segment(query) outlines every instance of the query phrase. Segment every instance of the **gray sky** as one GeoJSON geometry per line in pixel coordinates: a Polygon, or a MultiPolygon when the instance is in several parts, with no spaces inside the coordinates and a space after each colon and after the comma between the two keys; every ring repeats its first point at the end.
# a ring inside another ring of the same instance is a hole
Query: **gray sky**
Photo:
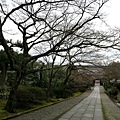
{"type": "MultiPolygon", "coordinates": [[[[104,18],[105,22],[110,26],[112,27],[116,27],[120,28],[120,13],[119,15],[120,7],[120,0],[108,0],[110,1],[106,3],[108,4],[105,4],[104,8],[103,6],[103,11],[106,15],[104,18]]],[[[96,29],[100,29],[100,28],[104,30],[105,30],[104,25],[98,22],[97,26],[98,28],[96,29]]],[[[12,27],[10,25],[12,25],[12,21],[11,23],[9,22],[9,26],[7,23],[4,27],[8,29],[10,28],[8,27],[12,27]]],[[[11,36],[7,37],[10,38],[10,37],[11,36]]],[[[14,34],[16,34],[15,32],[14,34]]],[[[12,37],[11,39],[13,39],[12,37]]]]}
{"type": "Polygon", "coordinates": [[[120,27],[120,13],[119,15],[120,8],[120,0],[111,0],[106,4],[105,8],[106,7],[104,11],[106,12],[108,16],[106,16],[106,19],[105,19],[108,24],[113,27],[116,27],[114,26],[119,27],[120,27]]]}
{"type": "MultiPolygon", "coordinates": [[[[103,12],[106,14],[105,19],[104,19],[107,24],[112,27],[116,27],[120,28],[120,13],[119,15],[120,7],[120,0],[108,0],[110,1],[106,4],[105,5],[103,8],[103,12]]],[[[104,27],[105,26],[98,23],[98,29],[100,29],[100,28],[104,30],[105,30],[104,27]]],[[[12,21],[11,24],[9,21],[9,26],[7,23],[4,27],[8,29],[10,29],[8,28],[12,26],[12,21]]],[[[18,33],[17,38],[13,37],[15,38],[13,38],[9,36],[8,35],[9,40],[10,38],[13,39],[19,39],[20,38],[19,35],[18,33]]],[[[115,50],[115,54],[118,54],[116,52],[115,50]]],[[[13,33],[16,34],[16,33],[17,32],[13,33]]],[[[12,28],[13,30],[13,27],[12,28]]],[[[107,53],[108,55],[108,52],[107,53]]],[[[112,55],[110,57],[113,55],[109,54],[112,55]]]]}

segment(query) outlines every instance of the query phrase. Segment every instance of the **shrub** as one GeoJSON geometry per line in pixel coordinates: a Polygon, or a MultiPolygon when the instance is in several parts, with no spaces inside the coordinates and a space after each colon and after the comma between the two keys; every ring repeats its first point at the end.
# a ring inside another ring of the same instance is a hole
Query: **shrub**
{"type": "Polygon", "coordinates": [[[86,87],[85,86],[81,86],[79,89],[80,92],[85,92],[86,91],[86,87]]]}
{"type": "Polygon", "coordinates": [[[68,89],[66,89],[63,91],[62,98],[66,98],[72,96],[73,96],[72,90],[68,89]]]}
{"type": "Polygon", "coordinates": [[[63,87],[58,87],[54,88],[54,94],[56,98],[61,98],[62,96],[63,91],[63,87]]]}
{"type": "Polygon", "coordinates": [[[119,91],[120,89],[120,83],[116,83],[118,84],[116,86],[119,91]]]}
{"type": "Polygon", "coordinates": [[[15,106],[21,108],[29,108],[31,103],[33,103],[35,99],[35,97],[33,93],[27,90],[20,90],[22,89],[18,90],[15,98],[16,98],[16,102],[15,106]]]}
{"type": "Polygon", "coordinates": [[[54,94],[56,98],[66,98],[72,96],[73,94],[72,90],[68,89],[69,88],[64,89],[63,87],[58,87],[54,89],[54,94]]]}
{"type": "Polygon", "coordinates": [[[89,83],[82,83],[79,88],[80,93],[81,92],[85,92],[88,87],[89,87],[89,83]]]}
{"type": "Polygon", "coordinates": [[[89,83],[80,81],[71,81],[68,86],[67,88],[71,90],[72,90],[73,94],[74,93],[81,91],[79,92],[85,92],[89,85],[89,83]]]}
{"type": "Polygon", "coordinates": [[[30,87],[27,89],[35,95],[35,99],[38,100],[45,100],[46,98],[46,90],[42,88],[36,87],[30,87]]]}
{"type": "Polygon", "coordinates": [[[118,89],[115,87],[110,87],[112,88],[108,88],[107,91],[108,95],[112,97],[112,96],[116,98],[118,93],[118,89]]]}

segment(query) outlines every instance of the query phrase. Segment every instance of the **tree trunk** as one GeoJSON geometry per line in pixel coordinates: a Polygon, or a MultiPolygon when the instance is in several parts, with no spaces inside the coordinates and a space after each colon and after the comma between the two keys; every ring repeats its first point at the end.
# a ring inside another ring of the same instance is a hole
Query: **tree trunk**
{"type": "Polygon", "coordinates": [[[42,65],[39,72],[39,87],[43,87],[42,85],[43,79],[42,81],[43,77],[43,67],[44,69],[43,65],[42,65]]]}
{"type": "Polygon", "coordinates": [[[6,77],[7,69],[7,64],[3,63],[1,65],[2,69],[1,72],[0,85],[2,88],[3,90],[4,86],[6,77]]]}
{"type": "Polygon", "coordinates": [[[10,92],[8,101],[7,102],[4,109],[5,110],[11,113],[15,112],[14,111],[14,105],[15,99],[16,89],[14,87],[10,92]]]}
{"type": "Polygon", "coordinates": [[[51,82],[48,87],[46,97],[47,97],[46,100],[49,101],[51,97],[51,82]]]}
{"type": "Polygon", "coordinates": [[[15,96],[17,92],[17,90],[21,80],[22,80],[22,76],[20,71],[18,74],[17,72],[16,79],[13,81],[11,89],[8,100],[5,106],[4,110],[9,111],[7,112],[13,113],[14,111],[15,97],[15,96]]]}

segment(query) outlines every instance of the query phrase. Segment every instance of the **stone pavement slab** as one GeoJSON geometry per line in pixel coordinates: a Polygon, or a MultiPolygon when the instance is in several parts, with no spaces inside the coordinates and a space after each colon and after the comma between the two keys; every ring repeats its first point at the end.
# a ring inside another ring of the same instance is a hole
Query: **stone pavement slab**
{"type": "Polygon", "coordinates": [[[100,94],[100,86],[98,85],[99,86],[95,86],[93,92],[86,98],[75,106],[69,111],[62,116],[57,120],[103,120],[103,117],[102,108],[100,94]]]}

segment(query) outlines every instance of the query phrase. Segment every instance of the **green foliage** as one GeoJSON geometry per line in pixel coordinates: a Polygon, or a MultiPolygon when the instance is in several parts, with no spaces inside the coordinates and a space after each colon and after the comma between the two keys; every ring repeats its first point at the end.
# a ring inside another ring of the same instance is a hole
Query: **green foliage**
{"type": "Polygon", "coordinates": [[[28,90],[34,94],[36,100],[45,100],[46,98],[46,90],[44,88],[34,87],[29,87],[28,90]]]}
{"type": "Polygon", "coordinates": [[[48,85],[48,80],[47,71],[45,70],[43,71],[42,72],[42,78],[40,78],[40,71],[37,72],[33,74],[29,74],[24,77],[23,83],[27,85],[27,84],[38,87],[46,88],[48,85]]]}
{"type": "Polygon", "coordinates": [[[54,88],[54,94],[56,98],[61,98],[62,96],[63,91],[63,87],[58,87],[54,88]]]}
{"type": "Polygon", "coordinates": [[[72,90],[74,92],[72,93],[81,92],[85,92],[88,87],[88,83],[87,82],[73,81],[68,85],[68,88],[72,90]]]}
{"type": "Polygon", "coordinates": [[[80,92],[85,92],[88,87],[88,83],[86,83],[84,82],[81,86],[80,84],[80,89],[79,87],[80,92]]]}
{"type": "MultiPolygon", "coordinates": [[[[23,58],[23,54],[18,54],[20,53],[13,51],[11,48],[13,57],[15,60],[16,64],[20,64],[23,58]]],[[[1,50],[0,53],[0,62],[9,63],[9,60],[5,51],[1,50]]]]}
{"type": "Polygon", "coordinates": [[[28,74],[28,75],[24,77],[23,83],[27,85],[27,84],[31,84],[37,86],[37,81],[39,81],[39,78],[38,73],[33,73],[35,74],[28,74]]]}
{"type": "Polygon", "coordinates": [[[110,87],[112,88],[108,88],[107,91],[108,95],[112,97],[112,96],[115,97],[116,97],[118,93],[118,89],[115,87],[110,87]]]}
{"type": "Polygon", "coordinates": [[[10,113],[5,110],[1,109],[0,110],[0,120],[3,120],[3,118],[11,115],[10,113]]]}
{"type": "Polygon", "coordinates": [[[66,98],[71,96],[75,93],[80,92],[85,92],[88,87],[88,83],[84,83],[86,82],[82,83],[78,81],[71,81],[70,83],[65,86],[61,85],[63,84],[58,84],[60,85],[54,88],[54,94],[56,98],[66,98]]]}
{"type": "Polygon", "coordinates": [[[120,83],[117,83],[116,86],[119,91],[120,91],[120,83]]]}
{"type": "Polygon", "coordinates": [[[0,62],[2,62],[6,63],[7,62],[8,64],[9,61],[6,53],[4,52],[6,51],[1,50],[0,53],[0,62]]]}
{"type": "Polygon", "coordinates": [[[15,78],[16,74],[15,72],[11,71],[12,72],[8,72],[7,75],[7,80],[5,81],[7,86],[11,86],[15,78]]]}
{"type": "Polygon", "coordinates": [[[16,102],[15,106],[19,108],[26,108],[30,107],[30,104],[34,102],[35,98],[34,94],[31,92],[27,90],[23,89],[19,89],[17,92],[15,99],[16,97],[16,102]]]}
{"type": "Polygon", "coordinates": [[[21,65],[21,61],[22,62],[24,58],[23,54],[20,54],[16,52],[14,52],[13,55],[15,61],[17,65],[21,65]]]}
{"type": "Polygon", "coordinates": [[[0,108],[2,108],[3,109],[6,103],[6,100],[0,99],[0,108]]]}
{"type": "Polygon", "coordinates": [[[73,96],[73,94],[72,90],[68,89],[65,89],[63,93],[62,98],[66,98],[72,96],[73,96]]]}
{"type": "Polygon", "coordinates": [[[69,97],[73,95],[73,91],[71,89],[65,88],[62,86],[58,86],[60,87],[56,87],[54,90],[54,94],[56,98],[65,98],[69,97]]]}
{"type": "Polygon", "coordinates": [[[63,70],[62,68],[59,68],[59,66],[56,65],[55,67],[57,68],[55,69],[56,71],[55,71],[54,78],[56,78],[56,79],[61,80],[61,79],[64,79],[66,77],[66,73],[65,70],[63,70]],[[57,67],[58,67],[58,68],[57,67]],[[57,69],[57,70],[56,70],[57,69]]]}
{"type": "Polygon", "coordinates": [[[112,86],[110,84],[107,80],[106,82],[105,80],[104,85],[105,90],[106,90],[112,86]]]}
{"type": "Polygon", "coordinates": [[[85,92],[86,91],[86,87],[85,86],[81,86],[79,89],[80,92],[85,92]]]}

